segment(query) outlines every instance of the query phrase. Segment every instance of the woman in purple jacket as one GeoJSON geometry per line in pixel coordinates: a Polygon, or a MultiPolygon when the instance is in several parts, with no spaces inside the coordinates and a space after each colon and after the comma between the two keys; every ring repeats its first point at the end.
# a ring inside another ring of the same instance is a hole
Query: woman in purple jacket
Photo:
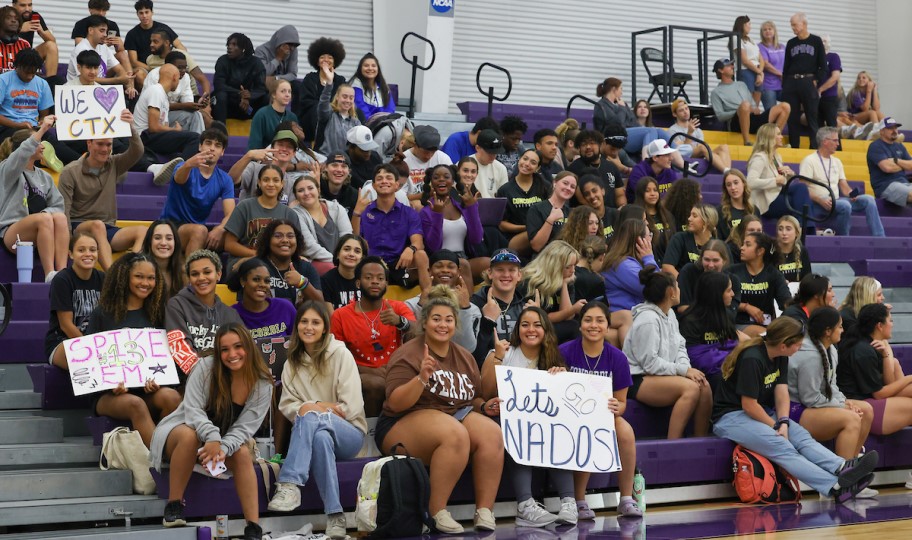
{"type": "Polygon", "coordinates": [[[455,169],[450,165],[441,164],[426,170],[423,192],[421,200],[424,206],[420,213],[425,246],[425,250],[430,253],[440,249],[447,249],[455,253],[462,259],[468,260],[474,277],[478,279],[491,263],[487,257],[475,257],[475,246],[482,242],[484,234],[478,211],[477,196],[465,191],[455,180],[457,177],[455,169]]]}
{"type": "Polygon", "coordinates": [[[621,223],[615,234],[610,248],[606,255],[602,273],[606,284],[606,297],[611,313],[611,328],[618,331],[618,340],[622,347],[627,332],[632,324],[631,308],[644,301],[642,285],[639,280],[639,272],[647,265],[657,265],[652,250],[652,236],[644,220],[630,219],[621,223]]]}

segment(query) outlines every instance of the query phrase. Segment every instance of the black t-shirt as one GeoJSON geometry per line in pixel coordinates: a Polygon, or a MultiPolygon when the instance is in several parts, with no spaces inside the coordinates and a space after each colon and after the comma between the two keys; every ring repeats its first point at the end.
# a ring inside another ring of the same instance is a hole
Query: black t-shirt
{"type": "MultiPolygon", "coordinates": [[[[535,204],[529,208],[526,222],[528,237],[531,240],[538,234],[551,212],[553,207],[549,199],[535,204]]],[[[549,242],[557,238],[570,212],[570,206],[566,204],[562,207],[564,217],[555,221],[552,226],[552,231],[549,238],[549,242]]]]}
{"type": "Polygon", "coordinates": [[[712,331],[706,327],[705,321],[700,320],[693,316],[683,317],[679,320],[679,331],[681,335],[685,340],[686,346],[703,345],[712,345],[719,344],[721,339],[717,332],[712,331]]]}
{"type": "Polygon", "coordinates": [[[377,166],[383,163],[382,157],[376,151],[371,151],[368,161],[358,162],[351,158],[351,184],[355,189],[359,189],[363,186],[365,182],[374,178],[374,172],[377,166]]]}
{"type": "Polygon", "coordinates": [[[320,281],[324,300],[332,305],[335,310],[346,305],[355,300],[359,300],[361,295],[360,291],[356,285],[356,279],[347,279],[340,274],[337,268],[333,268],[321,276],[320,281]]]}
{"type": "Polygon", "coordinates": [[[840,390],[850,399],[862,400],[872,398],[874,393],[884,388],[883,377],[883,358],[873,347],[868,338],[863,338],[850,349],[839,351],[839,361],[837,367],[837,384],[840,390]]]}
{"type": "Polygon", "coordinates": [[[523,190],[512,177],[508,182],[499,188],[496,193],[496,197],[507,198],[503,221],[516,225],[526,225],[528,213],[531,206],[546,200],[551,189],[551,185],[542,179],[534,179],[532,185],[528,191],[523,190]]]}
{"type": "Polygon", "coordinates": [[[570,299],[575,302],[580,299],[584,299],[588,301],[592,301],[605,296],[605,283],[604,279],[601,275],[583,267],[578,266],[574,269],[576,278],[573,284],[575,291],[575,296],[570,299]]]}
{"type": "Polygon", "coordinates": [[[806,248],[802,247],[800,256],[796,261],[795,249],[782,257],[782,261],[777,265],[780,272],[787,282],[799,282],[805,276],[811,272],[811,264],[808,252],[806,248]]]}
{"type": "Polygon", "coordinates": [[[687,232],[678,232],[673,235],[665,251],[662,259],[662,263],[672,265],[678,270],[688,263],[694,263],[699,260],[701,247],[697,245],[693,233],[687,232]]]}
{"type": "MultiPolygon", "coordinates": [[[[89,16],[76,22],[71,33],[71,39],[82,38],[86,38],[87,36],[89,16]]],[[[109,33],[112,29],[119,38],[121,35],[119,28],[116,22],[107,17],[107,26],[109,33]]]]}
{"type": "Polygon", "coordinates": [[[615,233],[615,229],[618,225],[618,220],[620,212],[616,208],[606,207],[605,212],[601,219],[602,225],[602,232],[609,244],[615,233]]]}
{"type": "Polygon", "coordinates": [[[610,161],[606,159],[601,159],[598,167],[586,163],[581,159],[577,159],[571,163],[567,169],[577,175],[578,179],[582,177],[584,170],[590,168],[597,169],[606,191],[604,204],[607,207],[617,208],[617,203],[615,195],[615,189],[624,187],[625,185],[623,177],[617,167],[610,161]]]}
{"type": "Polygon", "coordinates": [[[715,394],[712,420],[716,421],[727,413],[742,410],[741,397],[745,396],[757,399],[758,403],[766,410],[775,410],[775,396],[774,389],[777,384],[787,384],[788,358],[784,356],[770,359],[767,354],[765,345],[761,344],[743,350],[737,360],[731,376],[727,379],[723,379],[715,394]]]}
{"type": "MultiPolygon", "coordinates": [[[[699,263],[689,263],[680,268],[677,280],[680,292],[680,305],[689,306],[695,301],[696,295],[697,282],[704,271],[699,263]]],[[[736,276],[728,274],[734,294],[731,304],[728,309],[731,320],[735,321],[738,305],[740,304],[741,292],[740,282],[736,276]]]]}
{"type": "Polygon", "coordinates": [[[114,319],[112,315],[107,313],[100,306],[95,308],[90,317],[85,333],[86,335],[101,332],[126,328],[153,328],[155,327],[144,309],[131,310],[127,311],[124,319],[118,322],[114,319]]]}
{"type": "Polygon", "coordinates": [[[846,307],[840,310],[840,314],[842,319],[843,331],[844,335],[851,335],[857,326],[857,318],[851,307],[846,307]]]}
{"type": "Polygon", "coordinates": [[[147,58],[151,53],[151,46],[150,44],[152,32],[157,30],[167,32],[172,44],[178,37],[177,33],[172,30],[168,25],[154,20],[152,26],[148,29],[144,29],[138,24],[131,29],[127,34],[124,41],[124,47],[129,51],[136,51],[139,62],[145,63],[147,58]]]}
{"type": "Polygon", "coordinates": [[[45,339],[45,352],[48,357],[57,345],[69,338],[61,329],[57,312],[72,312],[74,326],[85,334],[90,318],[97,305],[104,279],[104,273],[98,270],[93,269],[88,280],[83,280],[70,268],[66,268],[58,273],[52,281],[49,294],[51,311],[49,321],[49,329],[45,339]]]}
{"type": "MultiPolygon", "coordinates": [[[[273,297],[286,299],[297,306],[297,284],[288,284],[285,280],[282,272],[270,261],[266,265],[270,275],[270,286],[273,297]]],[[[295,270],[309,281],[312,286],[318,290],[321,290],[321,282],[319,274],[311,263],[302,259],[295,259],[293,263],[295,270]]]]}
{"type": "Polygon", "coordinates": [[[730,209],[731,215],[731,219],[726,219],[723,214],[721,204],[716,207],[719,217],[719,222],[717,226],[717,237],[724,240],[727,240],[732,230],[738,226],[743,218],[746,214],[744,210],[733,208],[730,209]]]}
{"type": "Polygon", "coordinates": [[[320,195],[327,200],[333,200],[337,202],[346,209],[350,217],[357,202],[358,196],[358,190],[350,184],[344,184],[337,194],[330,193],[327,180],[321,180],[320,185],[320,195]]]}
{"type": "MultiPolygon", "coordinates": [[[[30,46],[34,46],[34,40],[35,32],[31,31],[27,32],[21,32],[17,35],[23,39],[27,41],[30,45],[30,46]]],[[[33,11],[32,13],[34,17],[34,15],[38,15],[41,27],[44,30],[48,30],[47,24],[44,18],[38,13],[33,11]]],[[[20,27],[25,22],[20,20],[20,27]]]]}
{"type": "Polygon", "coordinates": [[[805,324],[809,321],[809,315],[802,306],[796,303],[793,303],[782,311],[781,316],[787,316],[805,324]]]}
{"type": "MultiPolygon", "coordinates": [[[[777,302],[782,309],[791,296],[787,284],[780,272],[768,264],[756,275],[751,275],[745,263],[739,263],[728,270],[730,274],[739,279],[740,283],[741,297],[740,301],[762,309],[763,313],[770,316],[770,320],[774,319],[775,311],[774,302],[777,302]]],[[[736,320],[737,324],[758,324],[745,312],[738,312],[736,320]]]]}

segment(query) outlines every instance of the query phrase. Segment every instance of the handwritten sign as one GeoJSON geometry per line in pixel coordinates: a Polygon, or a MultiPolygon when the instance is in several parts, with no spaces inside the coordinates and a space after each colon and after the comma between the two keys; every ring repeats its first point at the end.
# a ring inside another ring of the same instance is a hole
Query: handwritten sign
{"type": "Polygon", "coordinates": [[[160,385],[179,384],[177,370],[169,352],[165,329],[133,329],[125,328],[68,339],[63,343],[68,363],[74,395],[78,396],[115,388],[122,383],[128,388],[144,386],[150,378],[160,385]]]}
{"type": "Polygon", "coordinates": [[[569,372],[552,375],[544,371],[502,366],[495,366],[499,394],[503,401],[501,408],[501,424],[506,451],[518,463],[533,466],[550,467],[593,472],[615,472],[621,469],[616,437],[614,417],[607,409],[607,400],[612,394],[611,378],[569,372]]]}
{"type": "Polygon", "coordinates": [[[131,137],[130,125],[120,120],[120,114],[126,107],[122,85],[100,86],[80,86],[58,85],[55,90],[55,100],[57,119],[57,135],[59,140],[84,140],[91,139],[131,137]]]}

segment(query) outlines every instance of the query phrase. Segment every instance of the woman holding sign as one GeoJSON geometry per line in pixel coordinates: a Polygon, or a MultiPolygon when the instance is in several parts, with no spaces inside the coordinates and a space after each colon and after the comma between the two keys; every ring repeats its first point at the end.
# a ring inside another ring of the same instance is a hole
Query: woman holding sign
{"type": "MultiPolygon", "coordinates": [[[[519,319],[510,336],[510,340],[497,340],[493,351],[488,354],[482,369],[482,389],[485,397],[497,397],[498,393],[495,366],[502,365],[509,367],[545,370],[553,374],[567,371],[559,351],[554,328],[546,312],[537,306],[528,306],[520,314],[519,319]]],[[[532,467],[515,463],[511,458],[507,463],[518,506],[516,521],[517,527],[544,527],[557,521],[566,524],[577,524],[578,513],[574,491],[573,472],[566,470],[554,468],[548,470],[549,477],[556,488],[561,499],[560,511],[557,515],[547,512],[543,505],[535,500],[532,494],[532,467]]]]}
{"type": "Polygon", "coordinates": [[[185,526],[183,496],[195,464],[200,463],[214,473],[230,470],[233,474],[236,489],[246,523],[244,539],[261,539],[262,530],[258,523],[259,515],[257,480],[252,463],[253,457],[247,443],[264,421],[272,399],[272,376],[262,360],[248,331],[239,323],[231,322],[221,325],[214,338],[215,358],[202,358],[188,378],[184,400],[175,412],[163,420],[154,432],[150,453],[151,465],[161,471],[163,462],[170,461],[168,502],[164,510],[163,523],[165,527],[185,526]]]}
{"type": "MultiPolygon", "coordinates": [[[[632,384],[629,365],[625,354],[607,342],[606,338],[610,325],[610,314],[608,306],[599,301],[587,303],[580,311],[581,323],[581,337],[561,345],[559,349],[569,371],[612,378],[613,396],[608,401],[608,408],[615,418],[615,428],[622,469],[619,473],[620,500],[617,510],[622,517],[642,517],[642,511],[632,497],[636,458],[635,436],[632,427],[622,416],[626,407],[627,390],[632,384]]],[[[595,519],[595,514],[586,503],[585,494],[590,472],[574,472],[575,493],[579,519],[595,519]]]]}
{"type": "Polygon", "coordinates": [[[48,114],[41,122],[37,131],[22,129],[15,132],[0,145],[0,219],[0,234],[7,250],[14,254],[17,241],[34,242],[45,276],[45,281],[50,282],[58,271],[67,267],[67,253],[70,236],[70,229],[64,210],[64,201],[51,176],[42,169],[35,169],[35,163],[43,157],[44,143],[40,141],[54,124],[56,117],[48,114]]]}
{"type": "Polygon", "coordinates": [[[476,530],[493,531],[496,526],[492,511],[502,472],[504,448],[500,427],[490,418],[499,415],[499,398],[484,400],[481,396],[481,377],[472,354],[452,341],[458,323],[460,310],[454,292],[448,286],[439,285],[432,288],[420,319],[421,336],[402,345],[390,359],[386,379],[386,399],[376,427],[376,443],[386,455],[400,442],[410,454],[430,466],[430,490],[429,509],[439,533],[458,534],[465,530],[452,517],[446,508],[450,494],[471,459],[476,507],[474,522],[476,530]]]}
{"type": "MultiPolygon", "coordinates": [[[[85,334],[91,334],[124,328],[162,328],[164,320],[164,285],[156,266],[146,255],[128,252],[110,267],[106,276],[97,308],[92,312],[85,334]]],[[[153,411],[162,419],[177,408],[181,400],[180,394],[172,388],[162,388],[151,378],[146,380],[145,387],[127,389],[123,384],[112,390],[101,393],[95,402],[94,411],[97,415],[130,421],[134,429],[139,432],[146,446],[150,444],[155,426],[153,411]]]]}

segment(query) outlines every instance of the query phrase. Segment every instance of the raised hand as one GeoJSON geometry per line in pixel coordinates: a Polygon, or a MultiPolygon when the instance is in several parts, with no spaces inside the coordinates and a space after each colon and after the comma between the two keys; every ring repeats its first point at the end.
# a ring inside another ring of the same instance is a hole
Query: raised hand
{"type": "Polygon", "coordinates": [[[487,296],[486,302],[482,309],[483,316],[496,322],[501,315],[501,309],[497,301],[493,295],[493,286],[489,286],[487,296]]]}
{"type": "Polygon", "coordinates": [[[389,302],[385,301],[383,303],[384,307],[382,307],[379,316],[381,322],[389,326],[397,326],[401,324],[401,318],[393,309],[389,302]]]}

